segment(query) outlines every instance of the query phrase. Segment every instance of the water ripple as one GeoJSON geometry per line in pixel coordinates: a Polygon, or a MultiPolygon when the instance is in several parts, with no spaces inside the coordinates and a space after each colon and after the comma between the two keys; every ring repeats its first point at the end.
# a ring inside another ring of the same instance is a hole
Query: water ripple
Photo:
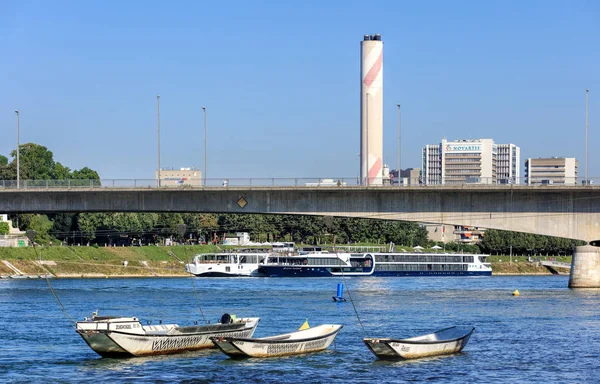
{"type": "Polygon", "coordinates": [[[42,280],[0,281],[0,333],[4,341],[0,358],[0,376],[4,382],[72,382],[79,381],[215,383],[338,383],[408,382],[487,383],[544,382],[579,383],[596,382],[600,372],[596,361],[600,351],[600,290],[569,291],[565,276],[496,276],[489,278],[349,278],[346,282],[365,328],[364,334],[350,303],[333,303],[331,298],[340,279],[195,279],[193,286],[191,279],[90,279],[54,280],[53,285],[68,311],[76,318],[82,318],[98,308],[102,314],[137,316],[144,321],[169,321],[183,325],[202,318],[194,294],[195,286],[206,318],[216,322],[223,312],[262,317],[255,336],[260,337],[295,330],[308,317],[311,325],[322,323],[340,323],[344,325],[333,347],[322,353],[275,359],[232,360],[215,350],[192,352],[177,355],[124,359],[104,359],[95,354],[71,328],[42,280]],[[474,325],[476,330],[464,352],[458,355],[397,362],[377,361],[361,341],[363,336],[409,337],[451,325],[474,325]],[[519,288],[521,297],[512,297],[511,292],[519,288]]]}

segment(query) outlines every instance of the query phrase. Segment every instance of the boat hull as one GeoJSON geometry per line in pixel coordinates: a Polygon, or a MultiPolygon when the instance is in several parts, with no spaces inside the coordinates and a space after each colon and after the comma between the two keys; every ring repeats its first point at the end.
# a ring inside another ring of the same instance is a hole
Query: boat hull
{"type": "MultiPolygon", "coordinates": [[[[269,277],[322,277],[341,276],[343,272],[336,272],[340,268],[300,266],[295,267],[289,266],[274,266],[264,266],[260,268],[261,273],[269,277]]],[[[405,276],[492,276],[492,271],[373,271],[372,273],[366,272],[348,272],[344,271],[343,275],[347,277],[354,276],[400,277],[405,276]]]]}
{"type": "Polygon", "coordinates": [[[259,320],[255,319],[248,319],[244,327],[230,330],[220,330],[216,326],[214,331],[185,334],[143,335],[114,331],[106,332],[107,337],[122,349],[132,356],[144,356],[168,354],[179,353],[187,351],[192,351],[210,348],[215,348],[209,337],[251,337],[255,330],[259,320]]]}
{"type": "Polygon", "coordinates": [[[489,271],[375,271],[371,276],[386,277],[415,276],[479,276],[491,276],[493,272],[489,271]]]}
{"type": "Polygon", "coordinates": [[[127,357],[131,357],[132,355],[118,345],[107,336],[106,332],[91,330],[86,331],[84,330],[77,330],[77,332],[83,339],[87,343],[90,348],[103,357],[118,358],[127,357]]]}
{"type": "Polygon", "coordinates": [[[212,342],[224,353],[233,358],[242,358],[257,357],[261,358],[272,357],[278,357],[316,352],[325,350],[330,346],[341,329],[343,325],[329,325],[324,327],[321,335],[300,339],[287,339],[277,336],[268,338],[256,339],[221,337],[215,337],[211,338],[212,342]]]}
{"type": "Polygon", "coordinates": [[[267,276],[254,271],[251,273],[233,273],[214,271],[202,273],[197,274],[193,274],[197,277],[265,277],[267,276]]]}
{"type": "MultiPolygon", "coordinates": [[[[462,336],[455,338],[444,340],[430,340],[435,338],[436,333],[418,337],[411,339],[390,339],[366,338],[362,340],[372,353],[380,359],[388,360],[409,359],[413,359],[427,357],[453,354],[461,352],[468,342],[470,337],[475,328],[470,328],[465,331],[462,336]]],[[[446,331],[444,330],[438,332],[446,331]]]]}

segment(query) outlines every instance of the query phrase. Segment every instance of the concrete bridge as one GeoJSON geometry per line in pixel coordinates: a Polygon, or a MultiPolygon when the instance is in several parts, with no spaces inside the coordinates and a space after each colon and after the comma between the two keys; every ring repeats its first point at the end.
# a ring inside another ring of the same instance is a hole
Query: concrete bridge
{"type": "MultiPolygon", "coordinates": [[[[10,189],[0,189],[0,213],[90,212],[174,212],[287,214],[369,218],[472,226],[579,239],[595,244],[600,243],[600,186],[509,186],[481,185],[398,187],[394,186],[350,187],[343,184],[339,186],[247,187],[112,188],[94,187],[10,189]]],[[[573,258],[569,286],[575,288],[600,288],[600,248],[588,245],[576,248],[573,258]]]]}
{"type": "Polygon", "coordinates": [[[571,264],[569,263],[552,261],[550,260],[542,260],[539,264],[545,267],[553,274],[560,274],[559,268],[560,269],[566,269],[570,270],[571,268],[571,264]]]}
{"type": "Polygon", "coordinates": [[[600,240],[600,187],[588,186],[556,186],[546,187],[463,185],[459,186],[398,187],[389,186],[367,187],[328,186],[324,187],[229,187],[129,188],[95,187],[11,189],[0,190],[0,213],[87,212],[178,212],[288,214],[370,218],[472,226],[539,234],[591,241],[600,240]]]}

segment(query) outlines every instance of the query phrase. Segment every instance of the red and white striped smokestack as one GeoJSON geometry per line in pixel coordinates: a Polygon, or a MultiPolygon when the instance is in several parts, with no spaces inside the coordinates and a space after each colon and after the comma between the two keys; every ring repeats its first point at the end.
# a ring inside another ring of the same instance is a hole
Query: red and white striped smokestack
{"type": "Polygon", "coordinates": [[[362,185],[379,185],[383,183],[382,173],[383,167],[383,51],[383,44],[380,34],[375,35],[365,35],[361,45],[361,163],[360,176],[362,185]]]}

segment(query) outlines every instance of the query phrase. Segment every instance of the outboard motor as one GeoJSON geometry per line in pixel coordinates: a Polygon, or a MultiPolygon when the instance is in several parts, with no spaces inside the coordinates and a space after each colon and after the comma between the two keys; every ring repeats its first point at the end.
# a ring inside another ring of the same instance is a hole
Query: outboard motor
{"type": "Polygon", "coordinates": [[[221,320],[220,319],[221,324],[228,324],[233,323],[233,320],[231,316],[227,313],[226,313],[222,315],[221,320]]]}

